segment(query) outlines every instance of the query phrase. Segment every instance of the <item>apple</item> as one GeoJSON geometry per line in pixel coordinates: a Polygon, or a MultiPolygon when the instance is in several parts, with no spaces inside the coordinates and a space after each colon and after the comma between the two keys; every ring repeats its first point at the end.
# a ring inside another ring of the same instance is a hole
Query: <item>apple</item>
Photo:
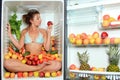
{"type": "Polygon", "coordinates": [[[35,74],[31,71],[29,73],[28,71],[28,76],[31,77],[35,74]]]}
{"type": "Polygon", "coordinates": [[[27,62],[26,59],[23,59],[21,62],[24,64],[27,62]]]}
{"type": "Polygon", "coordinates": [[[92,37],[92,38],[97,39],[95,38],[99,38],[99,33],[97,32],[93,32],[92,37]]]}
{"type": "Polygon", "coordinates": [[[82,43],[82,39],[78,38],[76,40],[76,45],[81,45],[82,43]]]}
{"type": "Polygon", "coordinates": [[[89,39],[84,39],[83,42],[84,45],[88,45],[89,43],[89,39]]]}
{"type": "Polygon", "coordinates": [[[28,72],[23,72],[23,77],[28,77],[28,72]]]}
{"type": "Polygon", "coordinates": [[[18,72],[17,75],[18,78],[22,78],[23,77],[23,73],[22,72],[18,72]]]}
{"type": "Polygon", "coordinates": [[[102,25],[103,28],[109,28],[110,22],[107,20],[103,20],[102,25]]]}
{"type": "Polygon", "coordinates": [[[90,44],[95,44],[95,39],[94,38],[90,38],[89,41],[90,44]]]}
{"type": "Polygon", "coordinates": [[[110,38],[105,38],[104,40],[103,38],[103,43],[106,44],[110,44],[110,38]]]}
{"type": "Polygon", "coordinates": [[[52,72],[51,75],[52,77],[56,77],[57,75],[57,73],[56,72],[52,72]]]}
{"type": "Polygon", "coordinates": [[[49,26],[53,25],[52,21],[48,21],[47,24],[49,26]]]}
{"type": "Polygon", "coordinates": [[[57,73],[57,76],[61,76],[62,74],[62,72],[60,71],[55,72],[57,73]]]}
{"type": "Polygon", "coordinates": [[[71,70],[75,70],[76,66],[75,64],[71,64],[69,68],[71,70]]]}
{"type": "Polygon", "coordinates": [[[9,78],[10,76],[10,72],[5,72],[4,75],[5,78],[9,78]]]}
{"type": "Polygon", "coordinates": [[[48,77],[46,78],[50,77],[50,72],[45,72],[45,77],[48,77]]]}
{"type": "Polygon", "coordinates": [[[12,59],[17,59],[18,58],[16,54],[14,54],[10,57],[12,57],[12,59]]]}
{"type": "Polygon", "coordinates": [[[37,65],[36,61],[32,61],[32,65],[37,65]]]}
{"type": "Polygon", "coordinates": [[[109,14],[105,14],[104,16],[103,14],[103,20],[107,20],[110,19],[110,15],[109,14]]]}
{"type": "Polygon", "coordinates": [[[120,21],[120,15],[118,15],[117,20],[120,21]]]}
{"type": "Polygon", "coordinates": [[[33,60],[36,61],[39,59],[38,56],[34,56],[33,60]]]}
{"type": "Polygon", "coordinates": [[[106,32],[102,32],[101,35],[102,40],[103,39],[108,37],[108,33],[106,32]]]}
{"type": "Polygon", "coordinates": [[[95,44],[102,44],[102,39],[100,38],[96,38],[95,40],[95,44]]]}
{"type": "Polygon", "coordinates": [[[36,63],[37,65],[40,64],[40,60],[37,60],[36,63]]]}
{"type": "Polygon", "coordinates": [[[45,77],[45,73],[43,72],[39,72],[39,77],[45,77]]]}
{"type": "Polygon", "coordinates": [[[31,63],[33,62],[29,60],[28,59],[26,63],[29,65],[33,64],[31,63]]]}
{"type": "Polygon", "coordinates": [[[15,73],[13,72],[11,73],[10,74],[10,78],[15,78],[15,73]]]}
{"type": "Polygon", "coordinates": [[[38,77],[39,76],[39,72],[38,71],[34,71],[36,72],[32,72],[34,73],[34,77],[38,77]]]}
{"type": "Polygon", "coordinates": [[[76,38],[69,38],[70,43],[75,44],[76,42],[76,38]]]}

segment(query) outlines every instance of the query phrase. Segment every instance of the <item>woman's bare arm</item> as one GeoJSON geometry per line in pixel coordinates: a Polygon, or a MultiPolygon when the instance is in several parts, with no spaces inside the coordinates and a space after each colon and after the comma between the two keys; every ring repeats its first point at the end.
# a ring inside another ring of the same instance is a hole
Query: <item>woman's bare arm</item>
{"type": "Polygon", "coordinates": [[[13,44],[19,49],[21,49],[23,47],[24,43],[24,35],[26,31],[27,30],[23,30],[21,33],[20,41],[16,40],[14,37],[11,33],[11,29],[10,24],[7,24],[8,34],[9,37],[13,44]]]}

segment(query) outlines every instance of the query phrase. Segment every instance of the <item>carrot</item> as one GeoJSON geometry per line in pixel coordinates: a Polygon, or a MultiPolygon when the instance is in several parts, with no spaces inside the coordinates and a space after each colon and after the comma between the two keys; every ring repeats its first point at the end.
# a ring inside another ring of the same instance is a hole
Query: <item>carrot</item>
{"type": "Polygon", "coordinates": [[[13,54],[17,53],[10,47],[8,47],[9,52],[10,50],[13,54]]]}

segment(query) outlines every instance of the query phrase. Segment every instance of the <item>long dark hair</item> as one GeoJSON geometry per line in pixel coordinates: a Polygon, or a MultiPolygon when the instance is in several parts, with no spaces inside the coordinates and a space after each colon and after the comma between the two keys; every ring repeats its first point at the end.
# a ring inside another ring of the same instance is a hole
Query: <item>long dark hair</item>
{"type": "Polygon", "coordinates": [[[26,15],[25,13],[22,17],[23,21],[24,22],[29,25],[31,25],[31,24],[30,20],[33,19],[34,15],[36,14],[40,14],[39,11],[38,11],[35,9],[31,9],[31,11],[30,9],[26,15]]]}

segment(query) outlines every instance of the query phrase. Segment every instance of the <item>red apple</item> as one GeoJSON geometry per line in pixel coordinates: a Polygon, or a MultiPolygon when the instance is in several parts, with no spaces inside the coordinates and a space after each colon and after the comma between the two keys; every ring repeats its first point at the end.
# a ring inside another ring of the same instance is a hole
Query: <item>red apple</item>
{"type": "Polygon", "coordinates": [[[48,21],[47,24],[49,26],[53,25],[52,21],[48,21]]]}
{"type": "Polygon", "coordinates": [[[39,77],[45,77],[45,73],[43,72],[39,72],[39,77]]]}
{"type": "Polygon", "coordinates": [[[26,63],[29,65],[33,64],[31,63],[33,62],[29,60],[28,59],[26,63]]]}
{"type": "Polygon", "coordinates": [[[22,72],[18,72],[17,75],[18,78],[22,78],[23,77],[23,73],[22,72]]]}
{"type": "Polygon", "coordinates": [[[106,14],[104,15],[103,16],[103,20],[108,20],[110,17],[110,15],[106,14]]]}
{"type": "Polygon", "coordinates": [[[38,56],[34,56],[33,60],[36,61],[38,60],[38,56]]]}
{"type": "Polygon", "coordinates": [[[117,20],[120,21],[120,15],[118,15],[117,20]]]}
{"type": "Polygon", "coordinates": [[[40,60],[37,60],[36,64],[38,64],[36,65],[40,64],[40,60]]]}
{"type": "Polygon", "coordinates": [[[106,32],[102,32],[101,35],[102,40],[103,39],[108,37],[108,33],[106,32]]]}

